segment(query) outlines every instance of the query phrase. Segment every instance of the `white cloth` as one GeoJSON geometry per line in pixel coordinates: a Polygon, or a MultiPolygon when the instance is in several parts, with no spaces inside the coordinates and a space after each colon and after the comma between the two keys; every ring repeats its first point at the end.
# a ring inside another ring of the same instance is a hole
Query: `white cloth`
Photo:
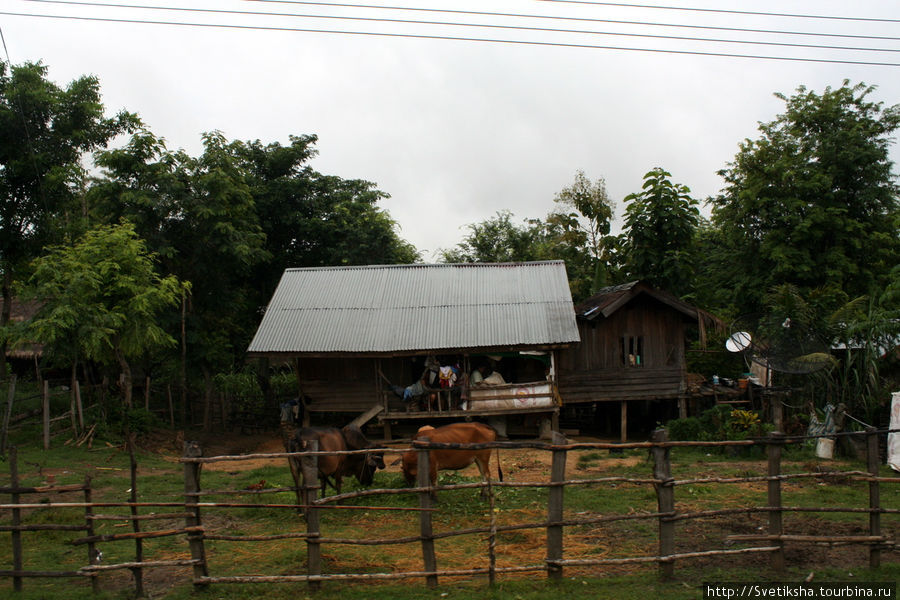
{"type": "MultiPolygon", "coordinates": [[[[887,464],[896,471],[900,471],[900,432],[896,433],[891,433],[888,436],[887,453],[887,464]]],[[[891,408],[889,429],[900,429],[900,392],[894,392],[892,395],[891,408]]]]}

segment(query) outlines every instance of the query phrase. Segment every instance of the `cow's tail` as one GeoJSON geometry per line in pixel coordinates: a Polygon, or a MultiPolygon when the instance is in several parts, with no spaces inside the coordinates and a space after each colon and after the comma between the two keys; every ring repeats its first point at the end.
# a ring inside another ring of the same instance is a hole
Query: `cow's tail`
{"type": "Polygon", "coordinates": [[[495,448],[496,455],[496,459],[498,475],[498,480],[503,483],[503,475],[501,467],[500,460],[499,448],[495,448]]]}

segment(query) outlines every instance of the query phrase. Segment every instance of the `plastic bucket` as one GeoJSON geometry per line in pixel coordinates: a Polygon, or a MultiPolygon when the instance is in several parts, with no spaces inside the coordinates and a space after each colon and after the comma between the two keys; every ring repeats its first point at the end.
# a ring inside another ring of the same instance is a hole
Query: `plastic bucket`
{"type": "Polygon", "coordinates": [[[824,459],[832,459],[834,450],[834,440],[827,438],[818,438],[817,440],[816,453],[816,457],[824,459]]]}

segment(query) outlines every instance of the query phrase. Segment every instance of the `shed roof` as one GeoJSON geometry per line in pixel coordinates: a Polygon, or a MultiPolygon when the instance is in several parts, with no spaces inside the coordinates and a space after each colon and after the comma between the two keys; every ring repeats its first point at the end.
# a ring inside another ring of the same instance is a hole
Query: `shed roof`
{"type": "Polygon", "coordinates": [[[288,269],[283,275],[248,350],[252,354],[327,354],[331,353],[376,354],[424,351],[514,347],[546,347],[580,341],[563,261],[522,263],[429,264],[288,269]]]}
{"type": "Polygon", "coordinates": [[[578,318],[593,320],[600,316],[608,317],[640,295],[645,294],[683,314],[694,321],[698,319],[698,309],[667,292],[657,289],[642,281],[634,281],[627,283],[603,288],[574,308],[578,318]]]}
{"type": "Polygon", "coordinates": [[[682,314],[684,318],[692,322],[696,321],[699,328],[701,348],[706,346],[706,329],[711,327],[718,331],[724,331],[725,325],[721,320],[710,313],[687,303],[667,292],[657,289],[643,281],[633,281],[628,283],[602,288],[595,294],[574,308],[578,319],[594,321],[600,317],[607,318],[636,298],[643,295],[653,298],[658,302],[682,314]]]}

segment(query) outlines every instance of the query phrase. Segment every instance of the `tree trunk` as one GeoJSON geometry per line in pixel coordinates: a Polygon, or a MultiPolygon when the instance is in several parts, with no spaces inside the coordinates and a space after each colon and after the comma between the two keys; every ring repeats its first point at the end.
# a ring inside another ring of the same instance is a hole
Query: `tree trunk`
{"type": "Polygon", "coordinates": [[[204,381],[203,404],[203,428],[206,432],[211,429],[212,410],[213,387],[212,378],[208,368],[204,366],[202,370],[204,381]]]}
{"type": "MultiPolygon", "coordinates": [[[[2,296],[3,302],[2,311],[0,311],[0,328],[5,328],[9,323],[11,319],[11,304],[12,282],[12,275],[10,271],[9,265],[5,265],[2,286],[2,296]]],[[[0,373],[0,378],[6,378],[7,374],[6,356],[7,346],[5,338],[0,343],[0,373]]]]}
{"type": "Polygon", "coordinates": [[[122,377],[122,388],[124,404],[128,409],[132,408],[133,383],[132,378],[132,372],[130,366],[121,349],[117,346],[115,349],[116,358],[120,366],[122,377]]]}

